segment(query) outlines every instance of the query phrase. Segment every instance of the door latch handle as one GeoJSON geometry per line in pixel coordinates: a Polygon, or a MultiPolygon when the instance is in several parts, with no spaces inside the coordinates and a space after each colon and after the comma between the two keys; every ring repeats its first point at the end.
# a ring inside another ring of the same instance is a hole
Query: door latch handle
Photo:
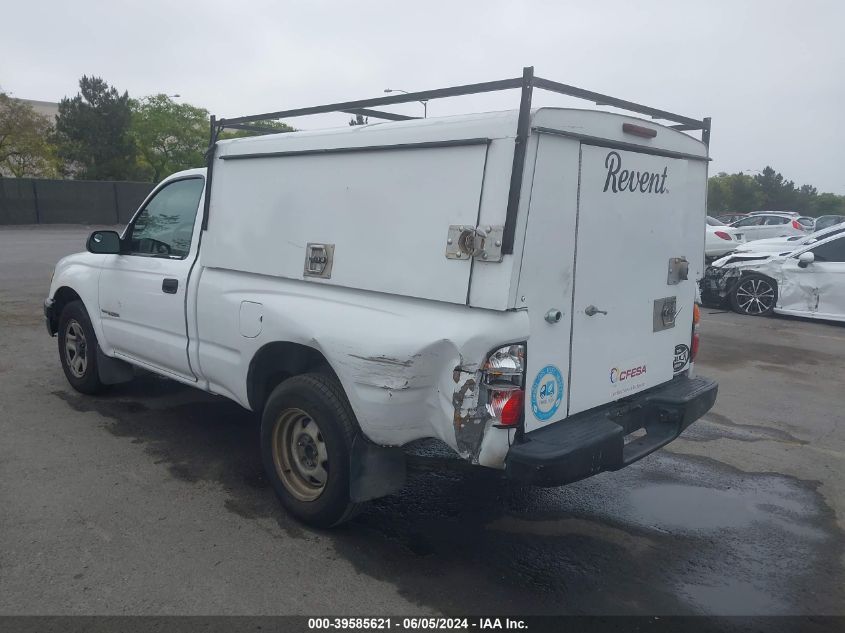
{"type": "Polygon", "coordinates": [[[607,315],[607,311],[601,310],[597,308],[597,307],[593,305],[589,305],[585,310],[585,314],[592,317],[597,314],[607,315]]]}
{"type": "Polygon", "coordinates": [[[169,294],[175,294],[178,289],[178,279],[170,278],[165,278],[162,282],[162,292],[169,294]]]}

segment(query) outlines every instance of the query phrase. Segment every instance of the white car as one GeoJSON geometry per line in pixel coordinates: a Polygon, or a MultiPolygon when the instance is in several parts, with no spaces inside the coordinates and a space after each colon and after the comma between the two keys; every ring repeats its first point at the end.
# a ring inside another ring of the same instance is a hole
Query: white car
{"type": "Polygon", "coordinates": [[[845,223],[841,223],[813,233],[806,236],[794,236],[764,239],[742,244],[736,248],[735,253],[783,253],[792,251],[803,246],[813,244],[825,238],[841,233],[845,232],[845,223]]]}
{"type": "Polygon", "coordinates": [[[745,241],[738,230],[725,225],[711,216],[707,216],[706,221],[705,248],[705,257],[709,259],[723,256],[734,251],[745,241]]]}
{"type": "Polygon", "coordinates": [[[803,246],[790,253],[773,254],[761,253],[733,254],[716,261],[706,271],[701,283],[702,299],[706,302],[720,302],[727,299],[735,312],[753,316],[764,316],[775,313],[845,322],[845,232],[841,232],[808,245],[803,246]]]}
{"type": "Polygon", "coordinates": [[[742,238],[747,242],[767,238],[796,236],[803,236],[807,234],[807,230],[798,217],[788,212],[757,212],[734,223],[731,227],[737,229],[742,238]]]}

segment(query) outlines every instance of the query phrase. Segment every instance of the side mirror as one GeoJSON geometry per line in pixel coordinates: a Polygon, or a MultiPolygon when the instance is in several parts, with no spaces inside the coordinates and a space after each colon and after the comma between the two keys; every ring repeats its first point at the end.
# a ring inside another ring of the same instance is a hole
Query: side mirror
{"type": "Polygon", "coordinates": [[[814,253],[809,251],[808,251],[801,254],[798,258],[798,266],[801,268],[805,268],[814,262],[814,253]]]}
{"type": "Polygon", "coordinates": [[[114,231],[95,231],[89,237],[87,241],[86,247],[89,252],[97,254],[120,254],[120,237],[118,233],[114,231]]]}

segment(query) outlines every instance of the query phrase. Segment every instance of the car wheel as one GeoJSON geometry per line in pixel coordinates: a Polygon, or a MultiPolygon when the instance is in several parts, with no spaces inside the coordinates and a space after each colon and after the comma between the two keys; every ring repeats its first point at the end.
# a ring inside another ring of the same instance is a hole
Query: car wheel
{"type": "Polygon", "coordinates": [[[68,381],[75,390],[87,394],[94,394],[102,391],[107,387],[100,381],[97,364],[97,355],[98,343],[87,312],[82,302],[77,300],[71,302],[64,306],[59,319],[58,336],[58,349],[63,371],[68,381]]]}
{"type": "Polygon", "coordinates": [[[276,387],[268,399],[263,412],[261,427],[261,449],[264,468],[275,491],[285,509],[303,522],[316,527],[332,527],[350,519],[362,506],[350,501],[350,461],[353,439],[359,431],[357,422],[340,385],[334,377],[321,374],[303,374],[286,380],[276,387]]]}
{"type": "Polygon", "coordinates": [[[740,279],[730,296],[732,309],[741,314],[753,316],[766,316],[771,314],[777,302],[777,284],[771,279],[762,275],[746,275],[740,279]]]}

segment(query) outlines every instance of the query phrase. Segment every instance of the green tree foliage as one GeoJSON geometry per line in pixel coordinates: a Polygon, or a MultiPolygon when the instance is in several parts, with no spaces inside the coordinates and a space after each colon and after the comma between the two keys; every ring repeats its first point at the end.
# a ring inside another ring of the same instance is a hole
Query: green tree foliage
{"type": "Polygon", "coordinates": [[[812,215],[816,216],[827,215],[845,215],[845,196],[841,196],[831,193],[821,193],[814,199],[813,206],[813,211],[812,215]]]}
{"type": "Polygon", "coordinates": [[[247,125],[257,128],[261,128],[261,130],[237,130],[227,129],[222,132],[219,137],[221,139],[240,138],[266,134],[270,131],[281,133],[296,131],[296,129],[283,122],[272,120],[261,120],[259,121],[251,122],[247,125]]]}
{"type": "Polygon", "coordinates": [[[723,172],[710,178],[708,184],[708,209],[711,214],[716,214],[730,212],[744,212],[758,209],[762,198],[758,183],[750,176],[740,173],[730,175],[723,172]]]}
{"type": "Polygon", "coordinates": [[[769,210],[796,210],[798,199],[797,189],[794,182],[786,178],[768,165],[762,172],[753,177],[760,187],[762,209],[769,210]]]}
{"type": "Polygon", "coordinates": [[[50,141],[52,125],[49,117],[39,114],[29,105],[0,92],[0,176],[27,177],[51,177],[57,174],[57,163],[54,148],[50,141]]]}
{"type": "Polygon", "coordinates": [[[131,136],[138,150],[139,162],[147,176],[152,182],[158,182],[174,172],[195,167],[202,167],[205,162],[203,156],[209,142],[209,116],[205,109],[186,104],[177,104],[164,94],[160,94],[143,98],[132,102],[131,136]]]}
{"type": "Polygon", "coordinates": [[[830,193],[819,194],[815,186],[805,184],[799,187],[768,165],[763,171],[753,177],[742,173],[730,174],[722,172],[710,178],[708,184],[708,214],[715,215],[730,212],[745,212],[759,210],[783,210],[794,211],[811,216],[834,214],[845,214],[845,197],[830,193]]]}
{"type": "Polygon", "coordinates": [[[126,91],[122,95],[101,78],[83,76],[79,81],[80,92],[74,98],[63,98],[59,105],[59,114],[56,121],[56,137],[59,155],[66,163],[66,172],[79,178],[98,180],[127,180],[137,176],[136,148],[130,133],[131,117],[130,97],[126,91]]]}

